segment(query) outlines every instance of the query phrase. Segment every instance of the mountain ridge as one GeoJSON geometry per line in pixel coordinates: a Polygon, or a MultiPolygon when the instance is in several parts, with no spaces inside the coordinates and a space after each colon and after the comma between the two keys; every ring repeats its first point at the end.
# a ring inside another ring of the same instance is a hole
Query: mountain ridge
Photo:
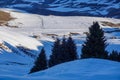
{"type": "Polygon", "coordinates": [[[120,1],[118,0],[112,0],[114,1],[108,0],[101,0],[103,1],[97,0],[83,0],[85,1],[79,0],[31,0],[33,1],[29,0],[3,0],[5,1],[0,1],[0,7],[7,8],[12,8],[21,10],[26,11],[32,13],[34,13],[44,15],[50,15],[67,16],[90,16],[109,17],[120,18],[120,1]]]}

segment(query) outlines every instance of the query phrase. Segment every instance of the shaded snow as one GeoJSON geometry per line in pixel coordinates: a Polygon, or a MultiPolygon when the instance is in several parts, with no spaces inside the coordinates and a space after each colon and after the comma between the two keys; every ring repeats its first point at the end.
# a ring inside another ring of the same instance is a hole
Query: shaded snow
{"type": "Polygon", "coordinates": [[[34,76],[35,78],[36,76],[36,80],[39,79],[50,80],[48,79],[57,80],[80,80],[78,79],[83,80],[102,80],[100,79],[107,80],[119,80],[120,78],[120,63],[112,61],[96,59],[82,59],[84,60],[79,60],[65,63],[55,66],[47,70],[40,72],[36,72],[38,73],[31,74],[31,78],[32,76],[33,78],[33,80],[35,79],[34,76]]]}
{"type": "Polygon", "coordinates": [[[1,74],[0,79],[7,80],[62,80],[60,79],[65,80],[102,80],[100,79],[105,80],[119,80],[120,78],[120,63],[112,61],[105,60],[99,59],[85,59],[81,60],[78,60],[74,61],[61,64],[48,69],[40,72],[32,73],[34,74],[20,76],[16,75],[12,76],[14,75],[2,75],[1,74]]]}

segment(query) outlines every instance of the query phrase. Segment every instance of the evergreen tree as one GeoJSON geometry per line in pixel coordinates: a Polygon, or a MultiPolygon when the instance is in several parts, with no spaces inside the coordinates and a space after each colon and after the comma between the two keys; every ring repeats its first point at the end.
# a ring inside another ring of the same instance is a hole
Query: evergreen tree
{"type": "Polygon", "coordinates": [[[67,41],[67,52],[69,57],[69,61],[75,60],[78,59],[77,50],[76,46],[74,42],[74,41],[71,36],[70,36],[67,41]]]}
{"type": "Polygon", "coordinates": [[[89,29],[89,34],[87,36],[86,41],[82,46],[82,51],[81,58],[107,58],[108,57],[108,53],[105,49],[107,45],[106,40],[104,36],[104,31],[101,29],[99,24],[97,23],[99,22],[97,22],[93,23],[93,24],[89,29]]]}
{"type": "Polygon", "coordinates": [[[118,58],[119,63],[120,61],[120,53],[119,51],[118,58]]]}
{"type": "Polygon", "coordinates": [[[47,61],[45,51],[42,47],[42,49],[38,57],[35,62],[33,67],[30,71],[30,73],[36,72],[39,71],[46,69],[47,69],[47,61]]]}
{"type": "Polygon", "coordinates": [[[73,39],[71,38],[73,37],[69,37],[67,40],[64,36],[63,38],[60,46],[60,54],[61,52],[60,56],[61,55],[60,59],[62,63],[74,60],[78,59],[78,56],[76,50],[76,46],[73,39]]]}
{"type": "Polygon", "coordinates": [[[111,54],[109,55],[109,59],[115,61],[119,61],[120,63],[120,53],[116,51],[113,50],[111,54]]]}
{"type": "Polygon", "coordinates": [[[61,42],[60,49],[60,54],[61,52],[60,56],[61,55],[60,59],[62,63],[65,62],[67,62],[69,57],[69,55],[67,49],[67,44],[65,36],[64,36],[61,42]]]}
{"type": "Polygon", "coordinates": [[[49,67],[51,67],[60,63],[61,63],[60,59],[61,55],[60,56],[61,53],[60,48],[61,50],[60,45],[60,40],[58,38],[54,43],[52,51],[52,54],[50,56],[49,63],[49,67]]]}
{"type": "Polygon", "coordinates": [[[70,36],[67,41],[65,37],[62,37],[64,38],[60,41],[58,38],[55,42],[52,50],[52,54],[50,56],[49,63],[49,67],[51,67],[58,64],[70,61],[77,59],[78,57],[76,50],[76,46],[72,38],[70,36]]]}

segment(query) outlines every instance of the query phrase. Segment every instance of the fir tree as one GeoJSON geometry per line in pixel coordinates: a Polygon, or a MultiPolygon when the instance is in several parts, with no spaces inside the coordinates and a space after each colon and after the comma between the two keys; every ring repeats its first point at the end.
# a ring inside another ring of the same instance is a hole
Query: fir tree
{"type": "Polygon", "coordinates": [[[116,51],[113,50],[111,54],[109,55],[109,59],[115,61],[119,61],[120,63],[120,53],[116,51]]]}
{"type": "Polygon", "coordinates": [[[70,61],[77,59],[78,57],[76,50],[76,46],[72,38],[70,36],[67,41],[65,37],[62,37],[64,38],[60,41],[58,38],[55,42],[52,50],[52,53],[49,60],[49,67],[51,67],[58,64],[70,61]]]}
{"type": "Polygon", "coordinates": [[[64,36],[61,42],[60,49],[60,55],[61,55],[60,59],[62,63],[65,62],[67,62],[69,57],[69,55],[67,51],[67,44],[65,36],[64,36]]]}
{"type": "Polygon", "coordinates": [[[70,36],[67,41],[67,52],[69,57],[69,61],[75,60],[78,59],[77,50],[76,46],[74,42],[74,41],[71,36],[70,36]]]}
{"type": "Polygon", "coordinates": [[[86,41],[82,46],[82,51],[81,58],[107,58],[108,57],[108,53],[105,49],[107,45],[106,40],[104,36],[104,31],[101,29],[99,24],[97,23],[99,22],[95,22],[89,29],[89,34],[87,36],[86,41]]]}
{"type": "Polygon", "coordinates": [[[42,47],[42,49],[38,57],[35,62],[33,67],[30,71],[30,73],[36,72],[39,71],[46,69],[47,69],[47,61],[45,51],[42,47]]]}
{"type": "Polygon", "coordinates": [[[60,63],[61,63],[60,58],[61,57],[60,53],[61,55],[60,51],[61,53],[60,48],[61,50],[60,45],[60,40],[58,38],[54,43],[52,51],[52,54],[50,56],[49,63],[49,67],[51,67],[60,63]]]}
{"type": "Polygon", "coordinates": [[[120,53],[119,51],[118,58],[118,62],[120,62],[120,53]]]}

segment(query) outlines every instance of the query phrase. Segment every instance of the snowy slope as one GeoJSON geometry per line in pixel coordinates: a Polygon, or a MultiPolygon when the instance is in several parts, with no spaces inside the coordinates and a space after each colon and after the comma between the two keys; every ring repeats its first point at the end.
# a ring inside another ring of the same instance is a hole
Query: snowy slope
{"type": "Polygon", "coordinates": [[[0,41],[4,41],[9,43],[14,46],[22,46],[30,49],[37,50],[39,49],[36,47],[42,46],[42,44],[36,40],[32,38],[22,35],[17,33],[11,32],[10,31],[1,29],[0,32],[1,37],[0,35],[0,41]]]}
{"type": "Polygon", "coordinates": [[[61,38],[64,34],[67,37],[70,33],[78,33],[78,35],[72,35],[73,39],[74,39],[77,46],[77,51],[80,56],[81,52],[81,46],[85,40],[86,36],[83,32],[88,32],[88,28],[93,24],[93,21],[98,21],[103,29],[104,29],[106,38],[109,39],[106,41],[110,44],[109,45],[106,50],[110,51],[115,50],[120,51],[119,46],[120,48],[120,32],[116,32],[116,30],[120,30],[118,26],[118,28],[114,28],[115,26],[109,27],[111,26],[103,26],[101,22],[102,21],[106,21],[115,23],[119,23],[120,21],[119,19],[94,17],[75,16],[75,17],[71,16],[65,17],[55,16],[49,15],[51,16],[46,16],[33,14],[17,12],[16,11],[3,9],[5,11],[10,13],[10,14],[14,19],[10,20],[12,21],[7,22],[7,25],[0,26],[0,43],[2,43],[2,49],[0,45],[0,80],[40,80],[38,79],[45,80],[61,80],[61,78],[67,80],[79,80],[77,79],[86,80],[100,80],[104,78],[106,80],[118,80],[120,79],[119,74],[120,66],[118,62],[114,62],[105,60],[90,59],[86,60],[80,60],[67,63],[59,65],[44,71],[29,75],[27,74],[32,66],[33,66],[34,58],[36,58],[36,54],[37,56],[39,51],[40,52],[41,47],[44,46],[46,51],[47,57],[49,58],[50,53],[51,55],[51,50],[54,40],[51,35],[56,35],[61,38]],[[114,31],[110,33],[106,31],[114,31]],[[34,38],[34,36],[36,36],[39,38],[34,38]],[[111,38],[114,37],[116,38],[111,38]],[[30,57],[33,56],[35,57],[30,57]],[[90,65],[93,64],[95,65],[90,65]]]}
{"type": "Polygon", "coordinates": [[[50,14],[57,15],[62,15],[66,16],[70,15],[74,16],[74,15],[91,16],[100,16],[111,17],[120,18],[119,13],[120,15],[120,1],[118,0],[5,0],[1,0],[0,3],[0,7],[4,7],[17,9],[25,11],[32,13],[34,13],[46,15],[52,15],[50,14]]]}
{"type": "Polygon", "coordinates": [[[19,75],[28,73],[30,69],[33,65],[33,63],[36,57],[40,51],[41,48],[39,48],[43,46],[42,43],[41,43],[35,39],[32,38],[25,35],[14,32],[12,32],[8,30],[1,28],[0,29],[0,76],[8,74],[10,75],[10,74],[14,75],[12,74],[19,74],[19,75]],[[22,47],[23,49],[18,48],[18,47],[22,47]],[[15,72],[16,71],[18,72],[15,72]]]}
{"type": "Polygon", "coordinates": [[[51,79],[54,80],[62,80],[60,79],[65,80],[102,80],[100,79],[107,80],[119,80],[120,78],[120,63],[116,62],[109,61],[105,60],[93,59],[82,59],[84,60],[79,60],[66,63],[61,64],[56,66],[44,71],[32,74],[31,73],[31,77],[33,77],[33,79],[32,80],[36,79],[36,80],[40,79],[47,80],[51,79]],[[34,78],[35,77],[37,78],[34,78]]]}
{"type": "MultiPolygon", "coordinates": [[[[5,50],[3,54],[0,54],[0,76],[4,75],[2,76],[16,75],[20,75],[27,74],[33,65],[34,59],[28,56],[24,55],[25,56],[16,54],[14,52],[12,53],[8,53],[6,52],[5,54],[5,50]]],[[[0,80],[2,80],[1,78],[0,80]]]]}
{"type": "MultiPolygon", "coordinates": [[[[115,23],[119,23],[120,21],[119,19],[108,18],[100,17],[102,18],[98,17],[93,17],[77,16],[69,16],[65,17],[64,15],[64,17],[58,16],[51,16],[53,15],[47,16],[39,15],[26,13],[16,12],[13,10],[9,10],[8,8],[8,11],[14,19],[8,22],[9,24],[9,26],[16,26],[19,28],[7,28],[7,29],[16,31],[16,32],[29,33],[30,35],[35,34],[46,33],[44,32],[48,33],[46,32],[50,33],[58,32],[62,31],[60,32],[70,32],[70,30],[75,31],[80,31],[85,32],[83,31],[88,31],[88,27],[90,27],[91,23],[92,25],[94,21],[106,21],[115,23]]],[[[5,8],[1,9],[4,10],[4,9],[5,8]]]]}
{"type": "MultiPolygon", "coordinates": [[[[51,42],[55,41],[54,40],[51,36],[47,36],[50,34],[51,35],[59,35],[57,36],[62,37],[64,35],[68,36],[70,32],[74,33],[78,33],[80,35],[74,36],[73,37],[75,38],[77,46],[78,46],[78,53],[81,54],[81,46],[85,40],[86,35],[83,33],[88,32],[88,28],[92,25],[94,21],[98,21],[100,24],[102,20],[103,21],[111,22],[116,24],[120,22],[120,20],[118,19],[97,17],[93,17],[77,16],[69,16],[65,17],[57,16],[51,16],[53,15],[47,16],[39,15],[26,13],[16,12],[13,10],[9,10],[8,8],[7,12],[9,12],[14,19],[8,22],[9,25],[10,26],[5,27],[1,27],[1,29],[6,29],[13,32],[21,33],[26,36],[38,36],[38,40],[41,40],[45,46],[46,51],[48,55],[46,56],[49,56],[51,51],[51,42]],[[17,26],[17,28],[12,27],[14,28],[8,27],[11,26],[17,26]],[[47,47],[46,45],[47,43],[47,47]]],[[[105,33],[106,38],[107,37],[109,45],[110,44],[107,48],[107,50],[111,52],[113,50],[115,50],[120,51],[118,47],[120,47],[120,36],[119,32],[115,32],[111,33],[105,33]],[[111,39],[112,37],[116,37],[115,39],[111,39]]],[[[114,26],[112,26],[112,28],[109,26],[102,26],[101,24],[101,27],[106,31],[104,32],[111,31],[119,30],[119,28],[114,28],[114,26]]]]}
{"type": "Polygon", "coordinates": [[[79,60],[65,63],[55,66],[51,68],[50,69],[35,73],[28,75],[21,75],[21,76],[15,75],[11,75],[5,74],[7,75],[1,75],[0,78],[2,80],[62,80],[60,79],[65,80],[102,80],[100,79],[105,80],[119,80],[120,78],[120,63],[112,61],[96,59],[82,59],[84,60],[79,60]]]}
{"type": "MultiPolygon", "coordinates": [[[[28,73],[30,69],[33,65],[33,63],[39,52],[40,52],[41,48],[44,45],[41,42],[29,36],[18,32],[13,30],[14,31],[7,29],[8,28],[4,25],[1,25],[0,28],[0,65],[1,71],[0,76],[8,73],[9,74],[24,74],[28,73]],[[17,71],[19,72],[15,72],[15,70],[17,71]]],[[[15,22],[14,23],[14,24],[11,23],[12,26],[14,26],[15,22]]]]}

